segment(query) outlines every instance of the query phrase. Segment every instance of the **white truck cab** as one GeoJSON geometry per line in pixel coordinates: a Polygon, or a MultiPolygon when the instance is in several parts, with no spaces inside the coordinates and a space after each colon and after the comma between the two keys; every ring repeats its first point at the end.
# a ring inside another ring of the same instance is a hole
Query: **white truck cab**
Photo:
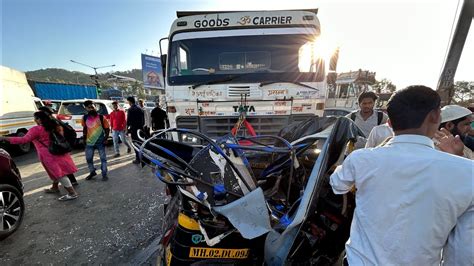
{"type": "MultiPolygon", "coordinates": [[[[27,81],[25,73],[4,66],[0,66],[0,136],[24,136],[30,128],[36,125],[33,118],[33,113],[39,109],[37,108],[43,105],[39,98],[34,97],[34,94],[27,81]]],[[[27,153],[30,149],[31,146],[28,142],[27,144],[17,145],[15,147],[19,153],[27,153]]]]}
{"type": "Polygon", "coordinates": [[[218,137],[229,133],[236,122],[241,111],[245,109],[247,120],[259,135],[277,134],[281,128],[294,121],[301,121],[316,115],[322,116],[325,102],[327,86],[326,77],[326,59],[318,39],[320,35],[320,26],[316,10],[289,10],[283,11],[198,12],[177,12],[178,18],[173,22],[168,39],[168,51],[166,59],[165,76],[167,108],[171,127],[196,129],[211,137],[218,137]]]}

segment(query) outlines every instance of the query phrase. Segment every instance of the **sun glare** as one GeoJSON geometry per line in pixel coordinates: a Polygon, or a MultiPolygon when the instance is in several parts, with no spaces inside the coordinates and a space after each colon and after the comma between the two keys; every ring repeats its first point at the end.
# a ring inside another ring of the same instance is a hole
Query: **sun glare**
{"type": "Polygon", "coordinates": [[[331,58],[337,49],[336,45],[331,44],[328,40],[321,37],[318,37],[317,39],[308,42],[302,46],[299,50],[299,59],[298,66],[301,72],[315,72],[315,67],[322,62],[329,62],[331,58]]]}

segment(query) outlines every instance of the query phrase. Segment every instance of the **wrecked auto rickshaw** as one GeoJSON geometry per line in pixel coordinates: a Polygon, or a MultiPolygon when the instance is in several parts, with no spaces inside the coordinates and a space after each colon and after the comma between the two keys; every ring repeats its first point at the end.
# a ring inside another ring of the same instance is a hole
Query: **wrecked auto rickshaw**
{"type": "Polygon", "coordinates": [[[185,129],[169,129],[158,132],[148,139],[134,143],[135,148],[140,151],[142,162],[152,168],[157,178],[165,184],[169,199],[164,209],[161,262],[165,265],[325,265],[333,265],[340,262],[344,254],[344,245],[348,238],[355,202],[353,194],[334,195],[329,183],[329,176],[351,151],[354,143],[361,132],[349,118],[314,118],[298,124],[291,124],[276,136],[235,137],[230,134],[215,141],[198,132],[185,129]],[[200,145],[191,145],[166,138],[172,134],[183,134],[199,139],[200,145]]]}

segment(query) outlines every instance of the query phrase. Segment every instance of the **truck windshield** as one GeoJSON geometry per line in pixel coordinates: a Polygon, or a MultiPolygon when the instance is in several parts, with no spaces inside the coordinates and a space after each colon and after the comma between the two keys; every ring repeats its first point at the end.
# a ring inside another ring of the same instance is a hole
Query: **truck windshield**
{"type": "Polygon", "coordinates": [[[315,36],[309,29],[281,29],[272,32],[267,28],[265,33],[254,30],[235,30],[179,33],[173,36],[170,48],[170,59],[168,71],[168,80],[171,85],[178,85],[202,83],[215,80],[223,80],[227,77],[238,76],[238,78],[230,79],[229,83],[280,81],[317,82],[323,81],[325,76],[324,59],[318,53],[318,44],[314,42],[315,36]]]}

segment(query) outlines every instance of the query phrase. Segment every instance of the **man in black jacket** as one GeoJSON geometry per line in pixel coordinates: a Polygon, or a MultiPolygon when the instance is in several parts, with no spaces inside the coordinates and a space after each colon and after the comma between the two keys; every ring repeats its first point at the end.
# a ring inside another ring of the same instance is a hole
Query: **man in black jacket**
{"type": "Polygon", "coordinates": [[[165,129],[167,124],[168,124],[168,120],[167,113],[163,110],[161,109],[159,99],[157,99],[156,103],[156,107],[152,110],[151,115],[151,122],[153,131],[159,130],[161,129],[165,129]]]}
{"type": "MultiPolygon", "coordinates": [[[[127,132],[131,134],[132,141],[133,140],[138,140],[138,136],[137,132],[140,128],[142,131],[145,123],[145,120],[144,113],[142,109],[136,105],[136,102],[134,97],[128,97],[127,100],[130,107],[127,112],[127,132]]],[[[133,163],[135,164],[139,164],[140,162],[139,154],[136,150],[135,153],[136,157],[133,163]]]]}

